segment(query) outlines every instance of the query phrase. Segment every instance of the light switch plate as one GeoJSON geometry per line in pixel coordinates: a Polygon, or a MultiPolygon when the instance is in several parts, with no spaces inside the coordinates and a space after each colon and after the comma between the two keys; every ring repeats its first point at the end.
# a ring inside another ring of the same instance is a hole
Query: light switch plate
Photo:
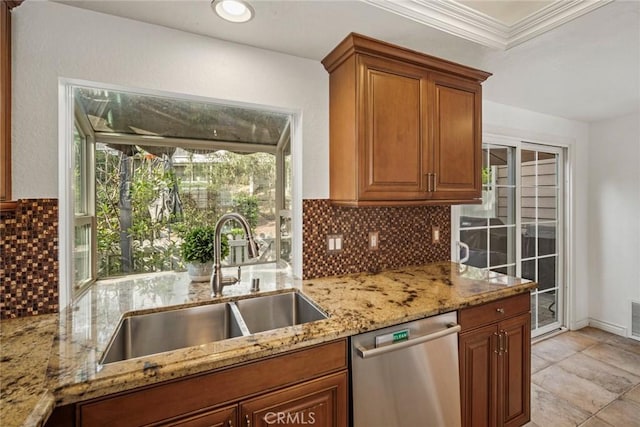
{"type": "Polygon", "coordinates": [[[440,243],[440,231],[439,226],[433,225],[432,226],[432,242],[433,244],[437,244],[440,243]]]}
{"type": "Polygon", "coordinates": [[[343,235],[341,234],[329,234],[331,235],[327,235],[327,249],[328,253],[334,253],[339,252],[342,250],[343,246],[343,235]]]}
{"type": "Polygon", "coordinates": [[[372,231],[374,232],[369,232],[369,250],[374,251],[378,250],[379,248],[379,232],[377,231],[372,231]]]}

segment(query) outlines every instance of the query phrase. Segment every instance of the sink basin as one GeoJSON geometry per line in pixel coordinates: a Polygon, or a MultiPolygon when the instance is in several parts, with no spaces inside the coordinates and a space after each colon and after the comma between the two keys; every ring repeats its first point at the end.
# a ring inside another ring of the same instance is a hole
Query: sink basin
{"type": "Polygon", "coordinates": [[[305,297],[297,293],[286,293],[273,295],[258,297],[236,301],[236,304],[249,330],[254,333],[295,325],[306,323],[327,318],[327,316],[305,297]]]}
{"type": "Polygon", "coordinates": [[[260,332],[326,319],[328,316],[318,309],[313,303],[303,296],[294,292],[250,298],[228,303],[213,303],[207,305],[165,310],[153,313],[123,316],[100,362],[101,365],[197,345],[249,335],[260,332]]]}
{"type": "Polygon", "coordinates": [[[159,312],[124,317],[122,318],[100,364],[105,364],[128,359],[231,338],[243,336],[242,328],[228,304],[210,304],[210,305],[168,310],[159,312]]]}

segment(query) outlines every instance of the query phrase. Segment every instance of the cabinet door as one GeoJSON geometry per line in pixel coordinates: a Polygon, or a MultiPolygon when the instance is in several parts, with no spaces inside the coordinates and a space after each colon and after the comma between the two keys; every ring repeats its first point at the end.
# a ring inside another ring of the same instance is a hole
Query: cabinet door
{"type": "Polygon", "coordinates": [[[359,198],[363,200],[419,200],[429,197],[426,186],[426,171],[428,135],[426,108],[429,88],[427,72],[422,69],[390,60],[360,56],[359,118],[358,131],[360,136],[359,145],[359,198]]]}
{"type": "Polygon", "coordinates": [[[459,335],[460,374],[462,421],[462,426],[472,426],[483,427],[496,425],[495,413],[497,409],[496,405],[497,387],[497,326],[491,325],[459,335]]]}
{"type": "Polygon", "coordinates": [[[433,192],[432,198],[446,200],[481,199],[481,176],[482,160],[481,139],[481,85],[444,76],[436,76],[434,80],[433,149],[433,165],[430,169],[433,173],[431,188],[433,192]]]}
{"type": "Polygon", "coordinates": [[[335,374],[270,393],[241,403],[241,425],[245,427],[292,426],[341,427],[347,427],[347,371],[335,374]]]}
{"type": "Polygon", "coordinates": [[[233,427],[237,425],[237,405],[230,406],[202,413],[171,422],[159,424],[156,425],[170,427],[233,427]]]}
{"type": "Polygon", "coordinates": [[[527,313],[508,320],[502,321],[499,325],[499,332],[502,337],[504,350],[499,359],[500,366],[499,370],[501,377],[499,383],[499,395],[498,416],[501,420],[501,425],[510,426],[520,426],[526,424],[530,419],[530,378],[531,368],[530,355],[531,341],[530,330],[531,314],[527,313]]]}

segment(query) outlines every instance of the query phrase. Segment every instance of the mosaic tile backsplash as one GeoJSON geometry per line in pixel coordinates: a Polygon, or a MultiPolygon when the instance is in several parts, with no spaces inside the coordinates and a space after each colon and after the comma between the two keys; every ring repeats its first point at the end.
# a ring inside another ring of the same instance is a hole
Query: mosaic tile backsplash
{"type": "MultiPolygon", "coordinates": [[[[328,200],[303,200],[303,278],[307,279],[358,272],[375,272],[389,269],[440,261],[450,260],[450,206],[392,207],[367,207],[353,208],[332,206],[328,200]],[[327,252],[327,234],[343,234],[343,249],[335,253],[327,252]],[[379,231],[379,249],[373,252],[368,249],[369,231],[379,231]],[[440,244],[432,244],[431,225],[440,226],[440,244]]],[[[30,199],[19,201],[15,211],[0,213],[0,277],[2,281],[2,292],[0,296],[0,319],[58,312],[58,204],[56,199],[30,199]]]]}
{"type": "Polygon", "coordinates": [[[451,218],[449,206],[373,207],[360,207],[356,208],[332,206],[329,200],[303,199],[303,278],[307,279],[358,272],[376,272],[389,269],[440,261],[450,261],[451,218]],[[343,250],[330,254],[327,249],[327,238],[328,234],[343,234],[343,250]],[[379,250],[369,251],[369,232],[379,231],[379,250]],[[440,243],[433,245],[431,233],[432,224],[440,227],[440,243]]]}
{"type": "Polygon", "coordinates": [[[0,296],[0,318],[4,319],[57,312],[59,300],[58,287],[58,203],[56,199],[19,199],[16,211],[0,212],[0,277],[2,281],[2,292],[0,296]]]}

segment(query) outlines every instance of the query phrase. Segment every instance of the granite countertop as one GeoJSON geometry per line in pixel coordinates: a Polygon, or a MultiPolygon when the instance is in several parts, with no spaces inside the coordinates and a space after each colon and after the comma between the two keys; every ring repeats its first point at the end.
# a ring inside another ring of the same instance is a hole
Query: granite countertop
{"type": "Polygon", "coordinates": [[[214,301],[220,302],[253,296],[249,290],[252,277],[261,279],[261,295],[293,291],[305,294],[329,315],[329,319],[187,348],[100,366],[98,362],[122,315],[127,312],[152,311],[168,306],[187,306],[211,303],[209,283],[191,283],[185,273],[157,273],[106,281],[92,287],[64,313],[1,322],[0,379],[3,385],[0,400],[0,420],[3,426],[38,425],[44,423],[55,407],[184,376],[195,374],[344,337],[490,301],[528,291],[536,283],[447,262],[392,270],[376,274],[362,273],[302,281],[292,278],[289,268],[276,269],[274,264],[244,268],[241,283],[224,288],[225,296],[214,301]]]}

